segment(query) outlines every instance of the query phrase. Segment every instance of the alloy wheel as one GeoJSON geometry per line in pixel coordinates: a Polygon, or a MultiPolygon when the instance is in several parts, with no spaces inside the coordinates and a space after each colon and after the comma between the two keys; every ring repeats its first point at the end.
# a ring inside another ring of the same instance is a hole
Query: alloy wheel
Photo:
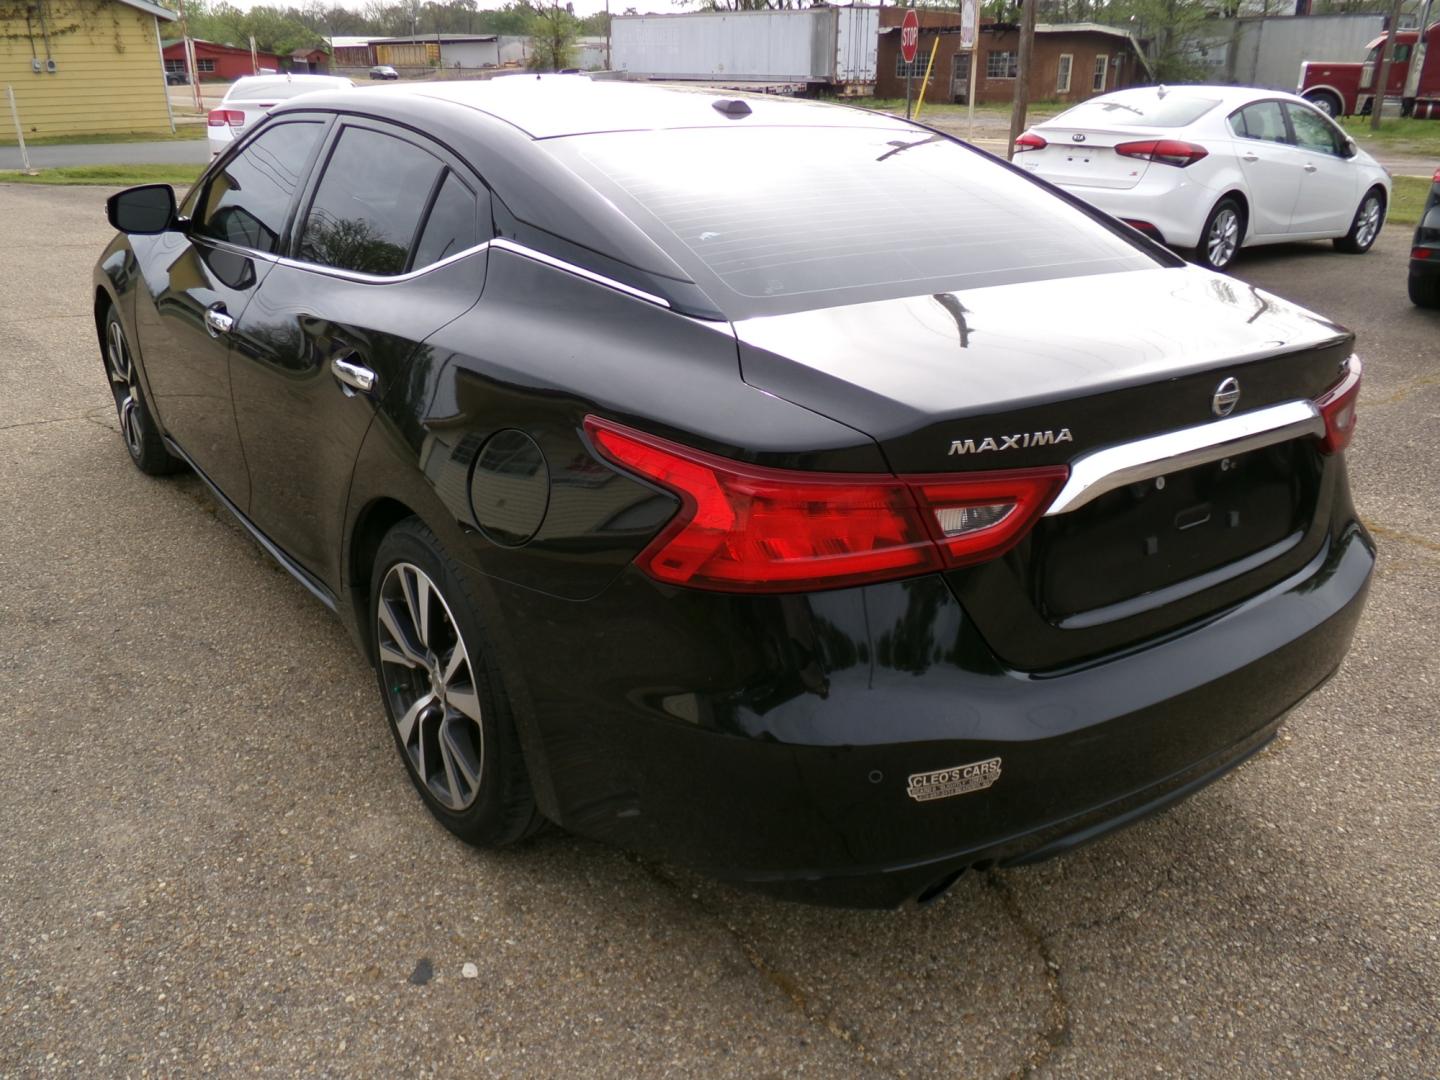
{"type": "Polygon", "coordinates": [[[376,600],[376,631],[381,672],[396,732],[415,773],[431,796],[445,808],[459,813],[473,804],[480,792],[484,758],[482,715],[473,665],[450,608],[429,575],[412,563],[400,562],[388,569],[376,600]]]}
{"type": "Polygon", "coordinates": [[[1363,249],[1372,244],[1380,229],[1382,214],[1381,202],[1378,196],[1372,193],[1364,200],[1358,213],[1355,234],[1356,245],[1363,249]]]}
{"type": "Polygon", "coordinates": [[[1234,257],[1238,246],[1239,230],[1239,220],[1237,212],[1227,205],[1218,212],[1213,219],[1206,240],[1207,259],[1211,266],[1218,268],[1226,266],[1234,257]]]}
{"type": "Polygon", "coordinates": [[[117,319],[112,318],[107,324],[106,339],[106,362],[122,434],[126,444],[133,457],[140,458],[143,453],[143,438],[134,366],[128,350],[123,331],[117,319]]]}

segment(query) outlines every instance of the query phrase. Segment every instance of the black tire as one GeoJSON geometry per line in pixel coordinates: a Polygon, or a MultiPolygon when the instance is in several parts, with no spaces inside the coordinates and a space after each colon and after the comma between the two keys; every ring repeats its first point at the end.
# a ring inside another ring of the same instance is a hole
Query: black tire
{"type": "Polygon", "coordinates": [[[1417,306],[1432,309],[1440,308],[1440,274],[1432,273],[1418,273],[1412,268],[1409,273],[1408,282],[1408,290],[1411,301],[1417,306]]]}
{"type": "Polygon", "coordinates": [[[428,808],[445,827],[466,842],[479,847],[501,847],[526,838],[544,823],[535,803],[508,696],[482,612],[463,573],[427,526],[412,516],[395,525],[380,543],[371,576],[370,630],[379,685],[391,733],[413,784],[428,808]],[[435,590],[425,601],[409,590],[413,585],[435,590]],[[425,634],[419,635],[416,611],[427,612],[425,634]],[[460,648],[464,662],[455,662],[453,679],[444,673],[460,648]],[[428,697],[430,704],[418,709],[402,734],[402,723],[428,697]]]}
{"type": "Polygon", "coordinates": [[[1306,100],[1328,116],[1336,119],[1340,114],[1342,106],[1340,101],[1333,93],[1321,91],[1306,96],[1306,100]]]}
{"type": "Polygon", "coordinates": [[[1231,266],[1244,240],[1247,222],[1244,209],[1236,199],[1227,196],[1218,201],[1209,214],[1202,229],[1200,243],[1195,252],[1196,263],[1221,272],[1231,266]]]}
{"type": "Polygon", "coordinates": [[[1345,236],[1336,238],[1332,242],[1337,251],[1350,254],[1363,254],[1372,247],[1383,226],[1386,206],[1384,192],[1379,188],[1372,188],[1366,194],[1357,208],[1349,230],[1345,236]]]}
{"type": "Polygon", "coordinates": [[[106,310],[102,339],[102,356],[116,408],[123,441],[135,466],[146,475],[159,476],[172,474],[184,469],[184,463],[168,451],[145,401],[124,327],[115,308],[111,304],[106,310]]]}

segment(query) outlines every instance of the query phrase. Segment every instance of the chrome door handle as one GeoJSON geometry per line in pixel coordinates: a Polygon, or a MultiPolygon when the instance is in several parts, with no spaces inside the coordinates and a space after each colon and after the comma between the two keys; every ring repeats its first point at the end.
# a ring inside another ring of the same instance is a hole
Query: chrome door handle
{"type": "Polygon", "coordinates": [[[331,366],[332,373],[342,384],[363,393],[370,393],[376,385],[377,376],[371,369],[344,357],[338,356],[332,359],[331,366]]]}
{"type": "Polygon", "coordinates": [[[234,320],[225,310],[223,304],[218,304],[205,310],[204,319],[207,330],[213,338],[223,333],[229,333],[233,328],[234,320]]]}
{"type": "Polygon", "coordinates": [[[1258,156],[1253,154],[1242,155],[1242,160],[1249,163],[1253,163],[1259,160],[1258,156]]]}
{"type": "Polygon", "coordinates": [[[1304,167],[1304,171],[1308,173],[1313,173],[1317,171],[1317,166],[1308,162],[1304,167]]]}

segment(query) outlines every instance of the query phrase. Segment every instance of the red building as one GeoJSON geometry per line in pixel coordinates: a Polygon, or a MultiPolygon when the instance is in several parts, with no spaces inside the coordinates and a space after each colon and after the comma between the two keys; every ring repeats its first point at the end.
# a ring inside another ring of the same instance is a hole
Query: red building
{"type": "MultiPolygon", "coordinates": [[[[279,57],[273,53],[257,52],[253,60],[249,49],[192,38],[195,53],[196,73],[200,81],[231,81],[242,76],[266,72],[278,72],[282,69],[279,57]]],[[[162,54],[166,73],[183,73],[187,71],[183,40],[174,40],[163,43],[162,54]]]]}
{"type": "MultiPolygon", "coordinates": [[[[1148,62],[1133,36],[1127,30],[1090,23],[1037,24],[1029,82],[1029,101],[1072,103],[1108,91],[1151,82],[1148,62]]],[[[915,62],[907,66],[900,52],[899,41],[904,9],[896,7],[880,10],[876,96],[883,98],[905,98],[907,74],[913,74],[913,84],[917,92],[934,48],[934,60],[927,100],[967,102],[971,54],[960,49],[960,21],[955,10],[919,10],[921,34],[915,62]]],[[[1019,39],[1017,26],[982,20],[976,39],[978,55],[976,103],[1004,103],[1012,100],[1018,65],[1019,39]]]]}

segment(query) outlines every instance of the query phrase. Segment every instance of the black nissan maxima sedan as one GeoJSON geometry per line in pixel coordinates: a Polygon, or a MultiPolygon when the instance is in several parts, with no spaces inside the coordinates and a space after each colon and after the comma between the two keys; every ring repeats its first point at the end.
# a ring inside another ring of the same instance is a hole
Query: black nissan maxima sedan
{"type": "Polygon", "coordinates": [[[118,229],[93,278],[96,327],[129,454],[144,473],[193,469],[262,546],[344,622],[373,666],[400,757],[430,811],[462,839],[487,847],[519,841],[544,821],[736,882],[815,902],[881,907],[939,894],[966,868],[1024,863],[1059,853],[1183,798],[1267,745],[1287,711],[1335,671],[1346,651],[1374,568],[1373,544],[1352,508],[1342,452],[1353,434],[1361,370],[1349,331],[1262,291],[1187,264],[1117,221],[956,139],[889,117],[836,106],[551,76],[310,94],[283,105],[214,162],[177,208],[169,187],[136,187],[108,203],[118,229]]]}

